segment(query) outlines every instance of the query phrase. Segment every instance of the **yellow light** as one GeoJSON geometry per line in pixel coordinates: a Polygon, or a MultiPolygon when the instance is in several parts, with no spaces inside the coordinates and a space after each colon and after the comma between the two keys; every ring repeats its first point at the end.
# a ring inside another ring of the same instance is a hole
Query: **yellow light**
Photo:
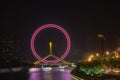
{"type": "Polygon", "coordinates": [[[89,56],[92,58],[95,56],[93,55],[89,56]]]}
{"type": "Polygon", "coordinates": [[[98,34],[97,36],[100,38],[104,38],[103,34],[98,34]]]}
{"type": "Polygon", "coordinates": [[[49,42],[49,45],[52,46],[52,42],[49,42]]]}
{"type": "Polygon", "coordinates": [[[115,52],[115,58],[119,58],[119,56],[118,52],[115,52]]]}
{"type": "Polygon", "coordinates": [[[112,58],[114,59],[116,57],[113,56],[112,58]]]}
{"type": "Polygon", "coordinates": [[[99,53],[96,53],[97,58],[99,55],[99,53]]]}
{"type": "Polygon", "coordinates": [[[114,56],[117,58],[119,58],[119,56],[114,56]]]}
{"type": "Polygon", "coordinates": [[[106,51],[106,55],[109,55],[109,51],[106,51]]]}
{"type": "Polygon", "coordinates": [[[92,60],[89,56],[88,61],[89,62],[93,61],[92,60]]]}
{"type": "Polygon", "coordinates": [[[52,52],[52,42],[49,42],[50,52],[51,54],[52,52]]]}

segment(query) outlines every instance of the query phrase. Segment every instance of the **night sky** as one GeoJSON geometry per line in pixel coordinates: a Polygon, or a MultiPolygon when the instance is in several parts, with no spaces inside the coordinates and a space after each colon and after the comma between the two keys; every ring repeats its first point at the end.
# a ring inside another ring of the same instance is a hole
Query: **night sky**
{"type": "MultiPolygon", "coordinates": [[[[32,56],[32,53],[30,49],[30,40],[33,33],[37,28],[45,24],[52,23],[52,24],[56,24],[63,27],[68,33],[70,35],[71,41],[71,48],[70,53],[67,58],[69,58],[74,55],[73,53],[77,54],[77,56],[81,59],[86,53],[91,52],[97,51],[97,45],[98,47],[97,38],[97,34],[102,33],[100,34],[104,34],[105,38],[106,38],[104,46],[105,50],[110,50],[110,51],[114,50],[118,47],[117,42],[120,38],[120,3],[118,2],[102,2],[84,1],[80,0],[79,2],[69,1],[54,1],[46,0],[42,1],[41,0],[37,1],[19,2],[14,2],[10,1],[6,2],[1,2],[1,23],[0,32],[3,33],[11,33],[15,35],[17,39],[21,41],[21,44],[23,49],[27,54],[31,54],[32,56]]],[[[65,44],[62,45],[62,42],[65,42],[65,39],[62,34],[62,32],[59,38],[56,36],[49,37],[45,37],[43,36],[47,36],[48,32],[42,31],[44,32],[38,35],[42,36],[41,39],[37,38],[43,42],[40,43],[39,41],[37,42],[41,44],[39,45],[47,45],[47,43],[51,40],[52,40],[56,47],[55,46],[56,50],[59,46],[61,52],[64,52],[65,48],[65,44]],[[43,38],[47,39],[45,40],[43,38]]],[[[43,46],[44,50],[41,50],[41,53],[47,53],[48,49],[46,49],[46,52],[44,52],[47,47],[43,46]]],[[[53,35],[58,34],[59,31],[52,30],[54,31],[53,35]]],[[[38,45],[38,49],[43,47],[36,44],[37,47],[38,45]]],[[[42,54],[39,55],[43,56],[42,54]]],[[[57,50],[54,51],[57,52],[57,50]]]]}

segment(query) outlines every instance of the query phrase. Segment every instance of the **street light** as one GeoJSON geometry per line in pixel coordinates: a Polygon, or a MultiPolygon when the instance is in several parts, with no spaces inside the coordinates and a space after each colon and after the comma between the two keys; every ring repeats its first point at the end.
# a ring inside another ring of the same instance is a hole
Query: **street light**
{"type": "Polygon", "coordinates": [[[92,60],[93,59],[89,57],[88,60],[88,62],[91,62],[92,60]]]}
{"type": "Polygon", "coordinates": [[[99,53],[96,53],[96,56],[99,57],[99,53]]]}
{"type": "Polygon", "coordinates": [[[106,51],[106,56],[109,57],[110,53],[109,51],[106,51]]]}
{"type": "Polygon", "coordinates": [[[114,53],[115,58],[119,58],[119,55],[117,51],[115,51],[115,55],[114,53]]]}
{"type": "Polygon", "coordinates": [[[92,53],[88,58],[87,60],[89,61],[87,62],[91,62],[93,60],[94,56],[92,53]]]}
{"type": "Polygon", "coordinates": [[[91,56],[90,54],[90,58],[93,58],[94,57],[93,53],[91,56]]]}
{"type": "Polygon", "coordinates": [[[109,51],[106,51],[106,55],[109,55],[109,51]]]}

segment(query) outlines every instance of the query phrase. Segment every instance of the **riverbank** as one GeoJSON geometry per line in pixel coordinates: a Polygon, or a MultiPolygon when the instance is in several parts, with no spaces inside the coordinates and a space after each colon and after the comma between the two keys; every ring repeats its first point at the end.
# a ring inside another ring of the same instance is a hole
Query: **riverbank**
{"type": "Polygon", "coordinates": [[[86,80],[120,80],[120,74],[113,74],[115,73],[111,74],[103,74],[100,76],[94,76],[96,75],[93,76],[87,75],[83,73],[78,72],[77,69],[77,68],[73,70],[72,69],[71,74],[76,76],[80,78],[82,78],[86,80]]]}

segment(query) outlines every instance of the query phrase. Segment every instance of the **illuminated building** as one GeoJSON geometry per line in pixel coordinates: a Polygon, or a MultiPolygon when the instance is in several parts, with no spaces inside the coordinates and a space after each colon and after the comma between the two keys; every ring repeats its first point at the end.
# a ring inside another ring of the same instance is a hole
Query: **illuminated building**
{"type": "Polygon", "coordinates": [[[1,65],[3,63],[9,63],[13,62],[18,61],[19,57],[18,52],[19,52],[17,48],[18,47],[15,39],[14,35],[5,33],[6,34],[1,34],[0,37],[0,61],[1,65]]]}
{"type": "Polygon", "coordinates": [[[105,38],[103,34],[99,34],[97,35],[98,39],[98,46],[99,52],[101,56],[101,57],[105,57],[103,56],[104,54],[104,42],[105,38]]]}

